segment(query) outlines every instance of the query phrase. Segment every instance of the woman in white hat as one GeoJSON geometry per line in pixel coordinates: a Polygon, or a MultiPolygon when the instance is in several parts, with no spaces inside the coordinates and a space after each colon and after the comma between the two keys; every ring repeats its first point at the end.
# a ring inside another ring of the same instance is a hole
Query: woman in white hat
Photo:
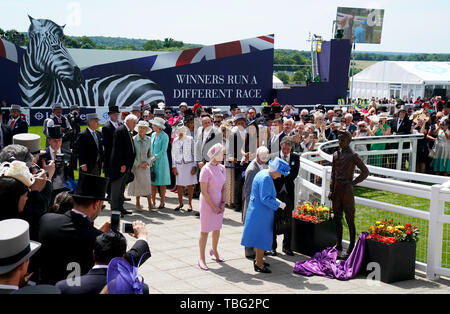
{"type": "MultiPolygon", "coordinates": [[[[391,129],[388,123],[387,125],[388,112],[382,112],[375,117],[377,118],[373,118],[375,123],[371,131],[376,136],[387,136],[391,134],[391,129]]],[[[369,159],[369,164],[380,167],[382,166],[383,156],[381,155],[372,155],[369,159]]],[[[383,143],[378,144],[371,144],[370,150],[385,150],[387,144],[383,143]]]]}
{"type": "Polygon", "coordinates": [[[192,211],[192,201],[194,189],[194,185],[197,184],[197,169],[194,157],[194,139],[189,134],[188,136],[189,130],[183,124],[175,129],[175,134],[176,136],[172,144],[172,168],[176,178],[176,182],[179,204],[174,210],[180,210],[183,206],[183,202],[184,188],[187,187],[189,199],[188,202],[188,211],[192,211]]]}
{"type": "Polygon", "coordinates": [[[218,262],[225,262],[219,256],[217,249],[220,233],[220,229],[222,228],[223,216],[225,205],[225,183],[226,179],[225,168],[222,164],[224,157],[224,146],[218,142],[210,148],[207,154],[210,160],[206,165],[202,167],[199,178],[201,190],[201,194],[199,199],[200,203],[200,214],[201,230],[199,244],[200,258],[197,265],[203,270],[207,270],[205,258],[205,251],[209,232],[212,232],[212,247],[208,253],[218,262]]]}
{"type": "Polygon", "coordinates": [[[136,125],[135,130],[138,134],[133,137],[136,155],[132,170],[135,179],[129,184],[128,191],[128,195],[136,197],[136,209],[141,210],[143,209],[140,203],[140,196],[147,197],[148,205],[149,209],[152,209],[154,205],[151,199],[151,182],[149,172],[150,164],[152,155],[151,152],[151,141],[149,136],[146,136],[152,132],[147,121],[142,120],[136,125]]]}
{"type": "Polygon", "coordinates": [[[165,120],[161,118],[157,117],[150,121],[154,132],[151,134],[151,152],[152,156],[150,164],[155,177],[152,180],[152,201],[154,205],[156,201],[156,195],[159,185],[160,191],[160,205],[157,209],[161,209],[165,207],[165,202],[166,186],[170,184],[170,171],[167,153],[169,142],[169,136],[163,131],[165,128],[165,120]]]}
{"type": "Polygon", "coordinates": [[[0,203],[2,204],[0,212],[0,221],[6,219],[19,218],[19,214],[23,212],[24,207],[27,201],[30,188],[36,179],[34,177],[30,172],[25,162],[17,161],[10,162],[5,162],[0,165],[0,203]]]}

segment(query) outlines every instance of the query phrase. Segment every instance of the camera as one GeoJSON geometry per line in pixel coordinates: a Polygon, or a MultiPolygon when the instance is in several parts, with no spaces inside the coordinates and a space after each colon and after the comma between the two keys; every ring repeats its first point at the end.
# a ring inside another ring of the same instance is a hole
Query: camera
{"type": "Polygon", "coordinates": [[[134,233],[134,231],[132,223],[123,223],[123,225],[122,229],[123,233],[127,233],[132,234],[134,233]]]}
{"type": "Polygon", "coordinates": [[[112,211],[111,216],[111,225],[110,227],[111,231],[115,232],[119,232],[120,218],[120,211],[112,211]]]}

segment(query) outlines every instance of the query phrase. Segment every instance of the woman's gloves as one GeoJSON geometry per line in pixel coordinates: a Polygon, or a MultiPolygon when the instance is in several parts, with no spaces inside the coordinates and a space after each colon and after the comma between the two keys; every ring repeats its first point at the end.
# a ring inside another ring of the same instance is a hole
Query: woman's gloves
{"type": "Polygon", "coordinates": [[[278,199],[275,199],[280,203],[279,208],[284,209],[286,207],[286,203],[285,203],[278,199]]]}

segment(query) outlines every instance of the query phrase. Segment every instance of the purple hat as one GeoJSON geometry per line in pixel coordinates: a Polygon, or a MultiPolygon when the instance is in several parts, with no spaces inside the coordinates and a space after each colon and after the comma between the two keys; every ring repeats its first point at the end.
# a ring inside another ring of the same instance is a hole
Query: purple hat
{"type": "Polygon", "coordinates": [[[124,259],[120,257],[116,257],[111,260],[108,266],[107,273],[107,285],[109,294],[143,294],[144,278],[138,274],[138,266],[132,266],[124,259]]]}

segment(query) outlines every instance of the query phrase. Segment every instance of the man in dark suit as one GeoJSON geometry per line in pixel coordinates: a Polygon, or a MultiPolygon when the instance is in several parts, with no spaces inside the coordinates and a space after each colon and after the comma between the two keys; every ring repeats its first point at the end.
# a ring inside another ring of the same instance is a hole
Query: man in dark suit
{"type": "MultiPolygon", "coordinates": [[[[109,231],[99,235],[95,240],[93,253],[95,264],[93,268],[86,274],[80,277],[72,278],[65,280],[61,280],[55,284],[61,290],[62,294],[99,294],[107,283],[107,273],[108,265],[113,258],[118,257],[123,257],[132,265],[137,265],[138,261],[134,260],[133,254],[126,252],[127,244],[125,237],[121,233],[109,231]]],[[[137,241],[131,250],[137,256],[142,256],[146,254],[150,256],[150,252],[148,246],[146,238],[147,233],[144,224],[139,222],[135,222],[133,227],[135,230],[141,229],[141,241],[137,241]]],[[[148,295],[148,286],[144,284],[144,295],[146,291],[148,295]]],[[[135,234],[139,234],[136,230],[135,234]]]]}
{"type": "MultiPolygon", "coordinates": [[[[405,106],[401,106],[398,112],[398,116],[390,121],[391,133],[393,135],[402,135],[411,134],[411,130],[412,122],[407,115],[407,112],[405,106]]],[[[389,164],[397,165],[397,154],[389,156],[389,164]]],[[[392,143],[387,145],[387,149],[398,149],[398,143],[392,143]]],[[[403,143],[403,149],[409,149],[409,143],[403,143]]],[[[406,159],[402,161],[402,169],[405,163],[406,159]]]]}
{"type": "MultiPolygon", "coordinates": [[[[101,213],[105,197],[107,179],[102,177],[89,174],[81,173],[78,184],[72,195],[74,202],[74,209],[63,214],[49,213],[42,216],[39,227],[39,239],[42,244],[41,251],[41,263],[40,278],[42,283],[54,284],[58,281],[83,275],[87,273],[94,265],[93,251],[96,238],[104,232],[109,232],[112,224],[108,221],[98,229],[93,226],[95,218],[101,213]]],[[[149,251],[146,241],[138,240],[145,250],[130,250],[129,253],[134,261],[138,261],[144,252],[149,251]]],[[[141,238],[145,231],[140,228],[136,230],[136,238],[141,238]]],[[[142,259],[143,263],[150,255],[145,255],[142,259]]]]}
{"type": "Polygon", "coordinates": [[[5,147],[11,144],[12,142],[12,132],[10,128],[2,122],[3,120],[3,114],[0,106],[0,151],[5,147]]]}
{"type": "Polygon", "coordinates": [[[271,128],[271,134],[269,139],[268,146],[271,155],[271,159],[272,159],[279,156],[280,148],[281,150],[281,145],[280,145],[282,140],[286,135],[283,131],[283,120],[281,119],[274,119],[271,128]]]}
{"type": "MultiPolygon", "coordinates": [[[[299,155],[291,152],[293,144],[291,136],[285,136],[281,142],[280,158],[286,161],[290,167],[290,172],[288,176],[284,176],[274,181],[275,186],[277,193],[277,197],[287,204],[285,210],[289,212],[293,210],[295,199],[295,181],[298,175],[300,164],[300,160],[299,155]]],[[[284,234],[283,241],[283,252],[290,256],[294,255],[291,249],[291,230],[290,230],[284,234]]],[[[275,256],[277,255],[276,251],[277,247],[276,234],[274,234],[272,249],[272,255],[275,256]]]]}
{"type": "Polygon", "coordinates": [[[234,118],[234,122],[237,129],[231,134],[227,149],[227,160],[233,163],[234,171],[234,199],[235,211],[242,211],[243,204],[242,199],[242,192],[244,184],[243,179],[243,175],[248,165],[248,161],[245,161],[245,157],[242,153],[243,150],[245,150],[245,139],[247,134],[245,129],[246,127],[246,119],[244,114],[238,113],[234,118]]]}
{"type": "Polygon", "coordinates": [[[198,165],[199,170],[209,161],[209,157],[207,155],[208,150],[217,143],[222,143],[222,139],[221,134],[217,129],[212,126],[212,118],[208,115],[206,115],[201,118],[202,127],[198,129],[196,134],[194,146],[195,146],[195,159],[198,165]]]}
{"type": "Polygon", "coordinates": [[[9,119],[8,125],[12,131],[12,136],[22,133],[28,133],[28,123],[24,120],[21,117],[21,107],[18,105],[13,104],[12,106],[11,104],[10,117],[10,121],[9,119]]]}
{"type": "Polygon", "coordinates": [[[82,132],[81,132],[77,142],[80,169],[81,171],[96,175],[100,175],[104,158],[103,143],[102,134],[97,129],[99,125],[99,119],[97,113],[91,113],[86,115],[86,120],[88,127],[82,132]]]}
{"type": "Polygon", "coordinates": [[[125,123],[117,128],[114,133],[113,140],[113,147],[110,162],[111,200],[111,211],[120,211],[122,215],[131,214],[131,212],[125,210],[123,206],[124,202],[123,194],[124,194],[126,184],[132,168],[136,154],[132,137],[131,132],[135,127],[137,123],[137,117],[131,114],[125,118],[125,123]]]}
{"type": "Polygon", "coordinates": [[[61,148],[62,144],[62,139],[63,135],[60,129],[60,126],[56,126],[52,127],[48,127],[48,133],[49,145],[46,149],[44,154],[39,157],[38,165],[43,167],[48,163],[53,160],[55,164],[55,172],[52,178],[52,184],[53,190],[52,195],[51,202],[52,204],[56,195],[61,192],[69,190],[65,187],[65,183],[69,178],[74,179],[74,171],[72,165],[72,156],[70,151],[61,148]]]}
{"type": "MultiPolygon", "coordinates": [[[[108,114],[110,119],[101,129],[103,139],[104,155],[104,169],[105,177],[110,177],[110,163],[113,145],[113,139],[114,131],[122,124],[119,120],[119,116],[120,112],[118,106],[110,106],[108,114]]],[[[107,193],[108,199],[110,195],[111,183],[109,180],[107,189],[107,193]]]]}

